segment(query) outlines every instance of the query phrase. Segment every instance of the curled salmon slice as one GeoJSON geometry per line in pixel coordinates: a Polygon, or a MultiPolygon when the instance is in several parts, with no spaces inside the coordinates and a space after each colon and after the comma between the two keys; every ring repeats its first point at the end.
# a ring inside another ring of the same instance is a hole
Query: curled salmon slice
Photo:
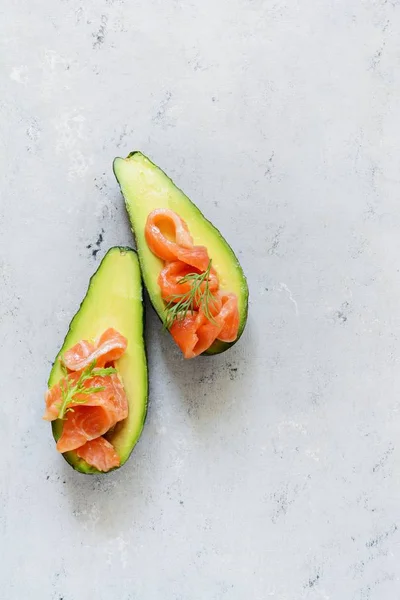
{"type": "Polygon", "coordinates": [[[110,328],[105,331],[95,343],[85,340],[80,341],[70,349],[65,352],[61,360],[65,367],[71,371],[80,371],[84,369],[94,361],[96,361],[96,366],[101,367],[120,358],[127,348],[127,339],[114,329],[110,328]]]}
{"type": "MultiPolygon", "coordinates": [[[[85,381],[84,387],[89,388],[104,388],[92,394],[76,394],[69,406],[72,408],[82,405],[83,402],[85,406],[101,406],[112,413],[118,421],[125,419],[128,415],[128,402],[123,385],[117,374],[113,374],[106,376],[94,376],[85,381]]],[[[62,392],[61,387],[65,387],[65,382],[67,378],[71,383],[75,383],[79,379],[80,373],[73,372],[69,374],[47,392],[45,396],[46,407],[43,419],[50,421],[57,419],[62,401],[62,392]]]]}
{"type": "Polygon", "coordinates": [[[218,339],[224,342],[232,342],[236,340],[238,334],[240,319],[237,296],[231,293],[219,292],[218,296],[221,301],[222,305],[217,317],[223,321],[223,326],[218,335],[218,339]]]}
{"type": "MultiPolygon", "coordinates": [[[[193,273],[201,274],[199,270],[181,261],[173,261],[165,264],[158,277],[158,284],[161,290],[161,294],[163,299],[168,302],[178,302],[180,296],[190,294],[192,284],[190,281],[180,281],[186,276],[193,273]]],[[[218,291],[219,283],[216,271],[212,268],[210,272],[210,276],[208,282],[209,290],[212,292],[218,291]]],[[[200,293],[205,292],[206,282],[203,282],[199,288],[200,293]]]]}
{"type": "Polygon", "coordinates": [[[62,434],[59,439],[56,446],[57,450],[61,453],[73,450],[83,445],[87,442],[105,434],[108,430],[116,424],[117,420],[113,412],[109,411],[102,406],[89,406],[81,405],[73,408],[73,410],[69,411],[64,421],[62,434]]]}
{"type": "Polygon", "coordinates": [[[189,314],[183,319],[177,319],[170,328],[170,332],[173,338],[183,353],[184,357],[188,359],[193,358],[201,354],[207,350],[217,338],[223,326],[223,321],[217,317],[211,321],[200,311],[193,314],[189,314]]]}
{"type": "Polygon", "coordinates": [[[222,320],[218,316],[212,321],[208,320],[200,311],[199,316],[199,323],[197,331],[198,341],[194,349],[195,357],[201,354],[210,348],[210,347],[218,337],[221,330],[222,330],[223,324],[222,320]]]}
{"type": "MultiPolygon", "coordinates": [[[[116,421],[120,421],[128,417],[128,400],[124,388],[120,379],[116,373],[107,376],[95,377],[88,380],[87,387],[96,387],[104,389],[95,393],[86,395],[77,395],[76,401],[80,400],[84,402],[85,407],[91,407],[100,406],[107,410],[115,417],[116,421]]],[[[73,402],[70,407],[75,407],[73,402]]]]}
{"type": "Polygon", "coordinates": [[[206,247],[202,246],[194,246],[190,249],[182,248],[178,248],[176,255],[177,259],[186,263],[196,268],[201,272],[205,272],[209,264],[210,260],[206,247]]]}
{"type": "Polygon", "coordinates": [[[173,211],[169,209],[154,209],[148,216],[145,228],[145,232],[146,240],[149,246],[155,254],[164,260],[174,260],[175,256],[175,246],[180,246],[184,248],[193,248],[193,241],[186,223],[173,211]],[[166,235],[162,232],[160,228],[169,229],[174,237],[174,241],[169,240],[166,235]]]}
{"type": "Polygon", "coordinates": [[[76,365],[83,361],[87,361],[85,365],[90,363],[90,358],[96,350],[96,345],[92,342],[88,340],[83,340],[74,345],[70,350],[66,351],[62,359],[63,364],[71,370],[76,371],[80,370],[79,368],[75,368],[75,364],[76,365]]]}
{"type": "Polygon", "coordinates": [[[183,319],[177,319],[172,325],[169,331],[177,345],[181,350],[185,358],[194,358],[196,355],[194,349],[198,341],[197,330],[197,314],[189,314],[183,319]]]}
{"type": "Polygon", "coordinates": [[[103,437],[99,437],[87,442],[82,446],[76,449],[77,455],[99,471],[106,472],[113,468],[120,466],[120,458],[111,443],[103,437]]]}
{"type": "Polygon", "coordinates": [[[61,387],[65,385],[67,377],[71,383],[71,384],[75,384],[79,379],[80,373],[71,373],[65,378],[62,379],[45,393],[45,402],[46,406],[44,416],[43,414],[43,419],[48,421],[52,421],[58,418],[59,411],[62,400],[62,392],[61,387]]]}
{"type": "Polygon", "coordinates": [[[170,333],[181,350],[185,358],[193,358],[203,353],[213,344],[216,339],[226,342],[233,342],[237,337],[239,326],[239,315],[237,299],[236,295],[219,291],[213,298],[208,307],[211,314],[211,320],[206,316],[202,310],[189,314],[183,319],[177,319],[170,328],[170,333]]]}
{"type": "Polygon", "coordinates": [[[206,270],[210,260],[208,254],[207,249],[203,246],[195,246],[185,221],[178,216],[175,212],[169,209],[156,209],[149,214],[146,222],[145,231],[145,239],[151,251],[157,256],[165,261],[176,261],[177,259],[199,269],[202,272],[206,270]],[[173,231],[174,241],[170,240],[161,228],[167,228],[173,231]]]}

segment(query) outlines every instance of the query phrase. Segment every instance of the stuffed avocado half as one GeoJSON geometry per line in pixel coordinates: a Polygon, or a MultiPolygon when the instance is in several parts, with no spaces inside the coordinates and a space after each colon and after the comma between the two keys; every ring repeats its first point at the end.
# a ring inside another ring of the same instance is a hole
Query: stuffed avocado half
{"type": "Polygon", "coordinates": [[[151,301],[161,320],[165,323],[165,302],[161,295],[158,278],[164,262],[153,254],[146,242],[145,233],[146,222],[150,213],[157,209],[170,209],[185,221],[193,238],[194,243],[206,247],[212,260],[212,265],[218,273],[220,288],[236,295],[239,313],[239,326],[236,339],[232,342],[214,341],[204,354],[217,354],[225,351],[237,341],[243,332],[247,320],[248,302],[248,288],[246,279],[240,264],[232,249],[215,226],[206,219],[198,208],[173,182],[164,172],[139,151],[129,153],[127,158],[115,158],[113,165],[114,173],[122,191],[137,246],[143,279],[151,301]]]}
{"type": "MultiPolygon", "coordinates": [[[[129,248],[115,247],[109,250],[90,281],[86,295],[78,311],[72,321],[62,346],[56,358],[49,378],[48,385],[50,389],[62,380],[63,372],[60,359],[66,351],[82,340],[94,340],[109,328],[115,328],[127,341],[126,351],[115,363],[115,368],[123,385],[128,403],[128,416],[104,435],[105,439],[112,444],[120,459],[120,465],[125,463],[139,438],[142,431],[147,411],[148,385],[147,362],[143,335],[144,317],[142,294],[141,273],[136,252],[129,248]]],[[[95,473],[100,472],[77,455],[75,450],[63,453],[64,457],[73,468],[83,473],[95,473]]],[[[63,419],[52,420],[53,437],[58,441],[63,431],[63,419]]]]}

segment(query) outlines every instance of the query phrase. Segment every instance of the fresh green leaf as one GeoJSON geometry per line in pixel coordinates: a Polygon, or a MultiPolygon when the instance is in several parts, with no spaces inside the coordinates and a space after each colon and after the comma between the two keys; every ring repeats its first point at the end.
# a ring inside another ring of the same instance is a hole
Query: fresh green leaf
{"type": "Polygon", "coordinates": [[[93,373],[94,376],[105,376],[117,373],[117,371],[115,368],[111,367],[106,367],[108,368],[100,368],[96,369],[93,373]]]}
{"type": "Polygon", "coordinates": [[[100,392],[105,390],[106,388],[103,386],[93,386],[95,387],[90,387],[86,388],[81,392],[84,394],[90,394],[100,392]]]}

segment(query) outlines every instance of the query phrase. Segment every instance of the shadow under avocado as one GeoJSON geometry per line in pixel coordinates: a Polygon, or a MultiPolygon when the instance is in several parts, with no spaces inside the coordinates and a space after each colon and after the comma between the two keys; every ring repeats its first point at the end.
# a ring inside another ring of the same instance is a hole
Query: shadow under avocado
{"type": "Polygon", "coordinates": [[[252,322],[249,318],[244,334],[238,342],[224,353],[210,356],[204,355],[188,360],[183,358],[182,354],[170,335],[159,325],[159,331],[151,333],[155,344],[159,344],[165,365],[172,379],[180,391],[180,396],[187,410],[188,414],[198,420],[211,420],[219,418],[230,410],[230,406],[236,402],[248,402],[251,388],[251,381],[253,376],[252,345],[252,322]]]}

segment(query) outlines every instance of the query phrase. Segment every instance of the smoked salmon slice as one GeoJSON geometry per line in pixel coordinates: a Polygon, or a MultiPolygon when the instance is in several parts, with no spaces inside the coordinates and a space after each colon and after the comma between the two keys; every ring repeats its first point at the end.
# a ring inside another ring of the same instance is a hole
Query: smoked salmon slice
{"type": "MultiPolygon", "coordinates": [[[[95,376],[88,379],[83,384],[85,388],[99,388],[98,392],[91,394],[78,394],[74,395],[69,405],[72,408],[80,405],[84,403],[86,407],[97,406],[101,406],[116,415],[118,420],[124,420],[128,415],[128,401],[122,383],[116,373],[105,377],[99,377],[95,375],[96,371],[95,368],[93,372],[95,376]]],[[[52,421],[58,418],[59,410],[62,399],[61,385],[64,389],[66,379],[75,384],[79,377],[80,373],[71,373],[47,392],[45,397],[46,405],[44,420],[52,421]]]]}
{"type": "MultiPolygon", "coordinates": [[[[60,407],[62,400],[62,395],[61,386],[65,385],[65,378],[63,378],[55,385],[46,392],[45,397],[45,402],[46,406],[44,416],[43,414],[43,419],[48,421],[52,421],[58,418],[60,407]]],[[[80,374],[78,373],[72,373],[67,376],[72,385],[78,381],[80,374]]]]}
{"type": "Polygon", "coordinates": [[[217,321],[214,323],[205,318],[201,313],[187,315],[184,319],[175,321],[170,330],[171,335],[181,350],[185,358],[190,359],[199,355],[209,348],[216,339],[223,326],[223,322],[217,321]]]}
{"type": "Polygon", "coordinates": [[[62,434],[57,443],[56,447],[58,451],[62,453],[73,450],[83,445],[87,442],[105,434],[117,421],[114,414],[101,406],[88,407],[81,405],[74,408],[68,412],[64,421],[62,434]]]}
{"type": "MultiPolygon", "coordinates": [[[[182,281],[183,278],[192,273],[201,273],[199,270],[181,261],[167,262],[159,274],[158,281],[163,299],[168,302],[177,302],[182,295],[190,293],[192,285],[190,281],[182,281]]],[[[218,277],[215,270],[212,267],[208,281],[210,293],[218,290],[219,284],[218,277]]],[[[204,292],[206,282],[203,282],[200,287],[200,292],[204,292]]]]}
{"type": "Polygon", "coordinates": [[[218,335],[218,339],[224,342],[232,342],[236,340],[238,334],[240,319],[237,296],[235,294],[219,292],[218,295],[222,303],[222,307],[219,312],[218,317],[223,321],[224,325],[218,335]]]}
{"type": "Polygon", "coordinates": [[[173,338],[182,351],[185,358],[193,358],[201,354],[211,346],[213,342],[217,339],[224,326],[224,320],[219,314],[222,309],[222,302],[219,295],[215,295],[208,307],[210,312],[211,319],[206,316],[202,309],[186,315],[183,319],[176,319],[169,331],[173,338]]]}
{"type": "Polygon", "coordinates": [[[156,209],[149,214],[145,228],[145,239],[151,251],[157,256],[165,261],[176,261],[177,259],[187,264],[197,268],[201,271],[205,271],[210,261],[207,250],[204,246],[195,246],[186,224],[176,213],[168,209],[156,209]],[[174,241],[170,240],[167,236],[160,228],[164,226],[165,229],[173,230],[174,241]]]}
{"type": "Polygon", "coordinates": [[[110,327],[101,335],[97,342],[93,343],[87,340],[83,340],[79,342],[69,350],[65,352],[61,362],[71,371],[81,371],[95,360],[98,367],[102,367],[107,363],[112,362],[120,358],[126,350],[127,344],[127,339],[114,329],[110,327]]]}
{"type": "Polygon", "coordinates": [[[113,468],[120,466],[120,458],[111,443],[107,441],[104,437],[99,437],[87,442],[82,446],[76,449],[77,455],[99,471],[106,472],[113,468]]]}
{"type": "Polygon", "coordinates": [[[239,315],[236,296],[233,294],[227,294],[219,291],[214,297],[214,304],[210,304],[212,320],[208,319],[204,314],[202,310],[193,314],[189,314],[183,319],[175,321],[170,329],[170,332],[175,341],[182,351],[185,358],[193,358],[201,354],[205,351],[213,344],[216,339],[223,341],[230,342],[235,340],[237,336],[239,325],[239,315]]]}

